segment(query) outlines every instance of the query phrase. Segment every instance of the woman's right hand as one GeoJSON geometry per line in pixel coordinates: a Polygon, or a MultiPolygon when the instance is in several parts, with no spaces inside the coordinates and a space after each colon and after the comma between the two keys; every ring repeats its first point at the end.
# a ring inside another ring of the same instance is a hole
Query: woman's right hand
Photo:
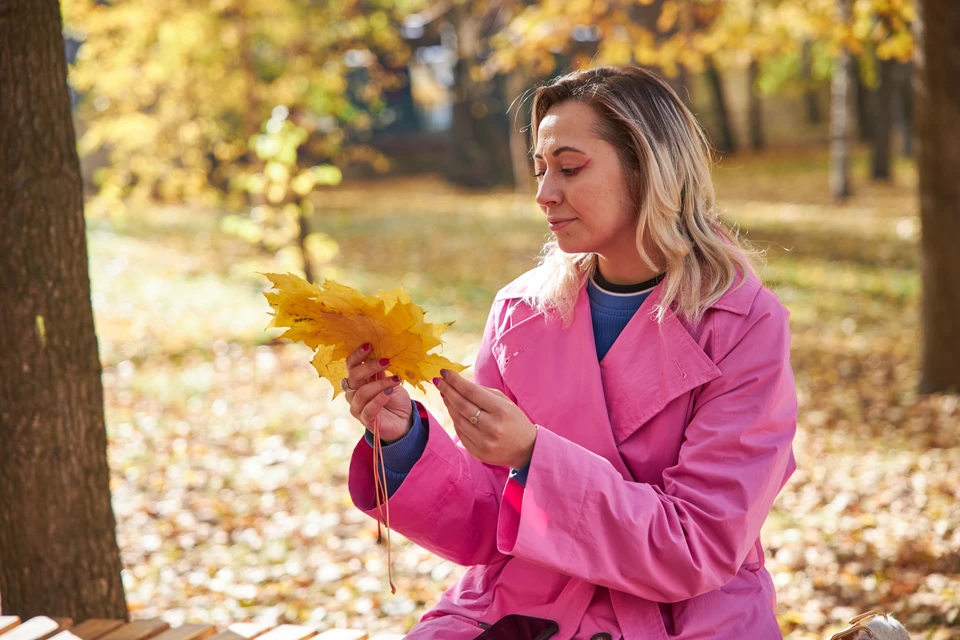
{"type": "Polygon", "coordinates": [[[399,376],[387,377],[385,372],[389,365],[389,359],[370,359],[371,353],[370,344],[364,344],[346,358],[348,384],[351,389],[346,392],[346,398],[350,405],[350,413],[362,423],[367,430],[373,432],[376,419],[379,414],[380,421],[379,431],[382,444],[388,444],[405,436],[412,427],[412,403],[409,395],[402,385],[399,376]]]}

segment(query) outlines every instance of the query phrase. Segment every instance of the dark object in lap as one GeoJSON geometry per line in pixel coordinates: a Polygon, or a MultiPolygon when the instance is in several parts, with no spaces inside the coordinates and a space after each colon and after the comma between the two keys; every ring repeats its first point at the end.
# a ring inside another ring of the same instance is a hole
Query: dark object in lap
{"type": "Polygon", "coordinates": [[[557,623],[551,620],[516,614],[510,614],[502,618],[484,630],[475,640],[545,640],[555,635],[559,630],[557,623]]]}

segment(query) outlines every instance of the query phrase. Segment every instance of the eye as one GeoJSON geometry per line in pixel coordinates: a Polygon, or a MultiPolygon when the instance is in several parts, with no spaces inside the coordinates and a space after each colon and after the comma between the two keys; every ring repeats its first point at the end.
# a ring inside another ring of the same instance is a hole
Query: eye
{"type": "MultiPolygon", "coordinates": [[[[561,168],[560,172],[569,177],[575,175],[579,172],[582,167],[562,169],[561,168]]],[[[532,175],[537,178],[541,178],[545,175],[545,171],[538,172],[532,175]]]]}

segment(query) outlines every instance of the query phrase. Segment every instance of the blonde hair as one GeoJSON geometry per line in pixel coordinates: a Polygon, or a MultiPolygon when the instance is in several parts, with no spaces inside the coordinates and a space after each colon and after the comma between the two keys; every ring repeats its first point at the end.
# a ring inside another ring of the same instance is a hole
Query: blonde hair
{"type": "MultiPolygon", "coordinates": [[[[695,324],[700,322],[704,312],[724,295],[737,278],[737,269],[756,274],[761,252],[751,249],[721,222],[715,202],[715,193],[710,171],[712,157],[705,131],[670,86],[655,74],[637,67],[604,66],[572,72],[536,89],[533,100],[531,125],[535,149],[539,124],[551,108],[566,101],[579,101],[592,107],[599,118],[596,134],[615,148],[626,172],[630,191],[638,215],[637,247],[643,263],[656,272],[666,271],[656,321],[662,322],[668,309],[675,303],[677,315],[695,324]],[[665,265],[655,264],[643,245],[645,240],[654,244],[664,255],[665,265]]],[[[597,267],[596,253],[563,253],[555,238],[544,245],[537,278],[523,300],[540,311],[560,314],[565,326],[571,323],[579,290],[597,267]]]]}

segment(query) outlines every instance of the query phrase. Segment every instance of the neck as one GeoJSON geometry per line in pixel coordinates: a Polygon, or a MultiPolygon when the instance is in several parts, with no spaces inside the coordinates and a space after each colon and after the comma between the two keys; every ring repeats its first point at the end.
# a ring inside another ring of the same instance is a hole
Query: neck
{"type": "Polygon", "coordinates": [[[644,264],[638,258],[637,263],[631,264],[615,263],[605,258],[599,254],[597,268],[603,280],[616,285],[627,285],[641,283],[656,277],[661,271],[652,270],[644,264]]]}

